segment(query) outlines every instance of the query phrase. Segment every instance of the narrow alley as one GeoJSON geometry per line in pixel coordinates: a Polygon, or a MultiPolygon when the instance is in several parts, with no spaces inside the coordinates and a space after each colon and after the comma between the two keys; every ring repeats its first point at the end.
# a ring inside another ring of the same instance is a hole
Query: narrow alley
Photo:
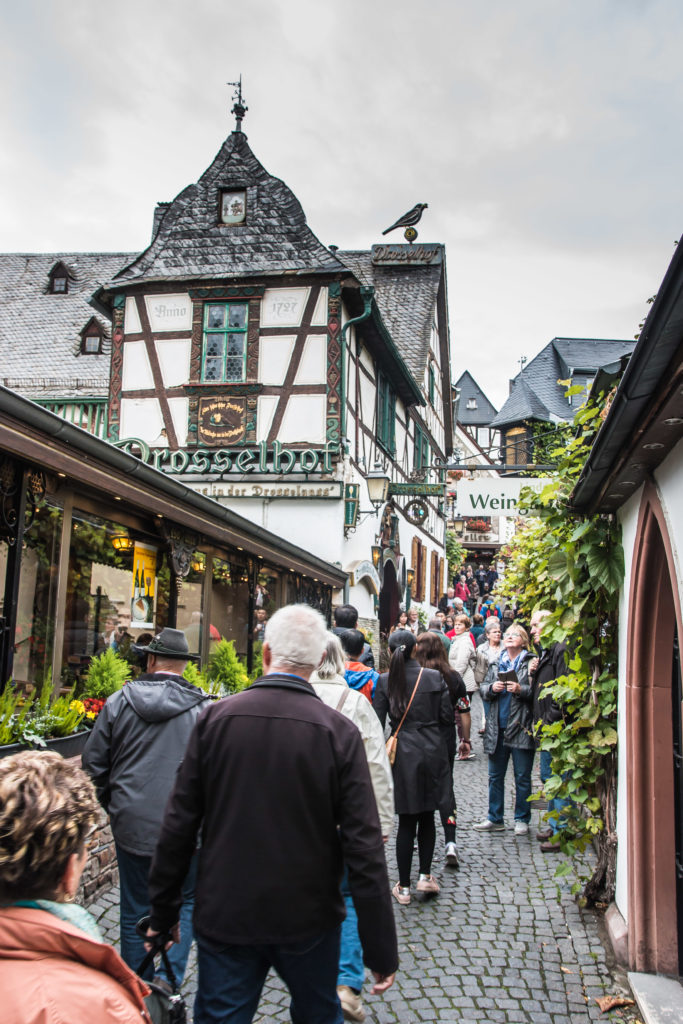
{"type": "MultiPolygon", "coordinates": [[[[602,1014],[594,998],[617,991],[610,974],[595,914],[580,909],[570,890],[572,881],[553,878],[560,856],[542,853],[535,838],[540,811],[534,808],[529,836],[515,837],[512,828],[511,768],[508,774],[505,833],[476,833],[471,826],[485,816],[487,805],[487,763],[478,734],[474,741],[475,759],[456,763],[454,773],[458,813],[458,845],[462,868],[456,871],[443,867],[443,839],[438,828],[434,873],[442,888],[439,897],[421,904],[414,896],[409,907],[394,906],[399,936],[400,967],[396,982],[383,998],[364,994],[367,1024],[430,1022],[481,1024],[581,1024],[610,1018],[602,1014]]],[[[288,996],[277,976],[269,975],[254,1024],[288,1021],[288,996]]],[[[117,890],[113,890],[90,907],[110,941],[118,944],[117,890]]],[[[193,952],[183,990],[191,1009],[196,985],[196,966],[193,952]]],[[[396,882],[393,835],[388,844],[390,881],[396,882]]],[[[477,721],[478,696],[472,721],[477,721]]]]}

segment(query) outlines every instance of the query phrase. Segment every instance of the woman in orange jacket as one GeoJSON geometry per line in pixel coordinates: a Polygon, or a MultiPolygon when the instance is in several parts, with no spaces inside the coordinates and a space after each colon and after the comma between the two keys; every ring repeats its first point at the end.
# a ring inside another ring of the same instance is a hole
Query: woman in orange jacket
{"type": "Polygon", "coordinates": [[[124,1024],[143,1024],[149,1022],[143,998],[151,991],[100,937],[93,917],[73,902],[87,857],[87,838],[100,818],[94,787],[82,771],[55,753],[27,751],[0,760],[0,986],[3,1024],[124,1024]]]}

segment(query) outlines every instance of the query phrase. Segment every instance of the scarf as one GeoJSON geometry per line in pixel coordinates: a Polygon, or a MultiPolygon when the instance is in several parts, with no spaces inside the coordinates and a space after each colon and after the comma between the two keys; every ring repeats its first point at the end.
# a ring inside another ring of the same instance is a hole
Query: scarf
{"type": "Polygon", "coordinates": [[[52,914],[58,918],[71,924],[86,934],[92,940],[102,943],[103,941],[99,928],[95,920],[89,912],[79,905],[70,903],[61,903],[56,901],[39,899],[40,900],[19,900],[10,905],[40,909],[52,914]]]}

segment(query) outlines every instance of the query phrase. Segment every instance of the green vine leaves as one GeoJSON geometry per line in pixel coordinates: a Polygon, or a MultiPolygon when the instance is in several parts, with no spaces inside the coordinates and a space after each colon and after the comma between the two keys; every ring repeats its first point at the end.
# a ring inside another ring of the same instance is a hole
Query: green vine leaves
{"type": "MultiPolygon", "coordinates": [[[[532,514],[507,547],[504,595],[518,602],[522,619],[528,621],[535,609],[551,612],[544,622],[542,643],[563,642],[567,644],[569,673],[545,688],[562,711],[560,722],[536,727],[540,748],[551,752],[552,777],[546,782],[543,796],[571,801],[560,817],[556,811],[549,815],[560,821],[559,845],[569,858],[595,840],[598,851],[597,864],[584,892],[589,901],[611,898],[616,854],[615,817],[616,798],[617,618],[619,595],[625,571],[619,524],[609,515],[584,516],[571,511],[570,497],[600,423],[606,401],[602,395],[578,408],[572,428],[558,426],[554,447],[545,440],[546,450],[557,466],[550,482],[537,494],[525,488],[519,500],[532,514]]],[[[557,875],[570,875],[573,866],[567,860],[559,865],[557,875]]],[[[567,395],[582,389],[569,388],[567,395]]]]}

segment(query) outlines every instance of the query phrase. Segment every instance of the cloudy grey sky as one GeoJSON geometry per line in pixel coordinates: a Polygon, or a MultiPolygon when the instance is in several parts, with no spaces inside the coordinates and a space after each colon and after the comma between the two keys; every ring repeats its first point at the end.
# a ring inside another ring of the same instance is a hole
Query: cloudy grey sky
{"type": "Polygon", "coordinates": [[[523,354],[530,358],[554,336],[632,338],[683,231],[683,4],[678,0],[360,0],[254,0],[241,4],[207,0],[68,0],[0,0],[0,82],[5,100],[0,111],[0,248],[6,251],[136,251],[148,244],[154,206],[199,177],[232,127],[229,81],[242,73],[248,112],[244,127],[255,154],[270,172],[284,179],[301,200],[310,225],[325,244],[365,248],[380,240],[381,230],[418,201],[430,203],[420,226],[420,240],[445,242],[447,251],[454,379],[467,367],[499,407],[523,354]]]}

